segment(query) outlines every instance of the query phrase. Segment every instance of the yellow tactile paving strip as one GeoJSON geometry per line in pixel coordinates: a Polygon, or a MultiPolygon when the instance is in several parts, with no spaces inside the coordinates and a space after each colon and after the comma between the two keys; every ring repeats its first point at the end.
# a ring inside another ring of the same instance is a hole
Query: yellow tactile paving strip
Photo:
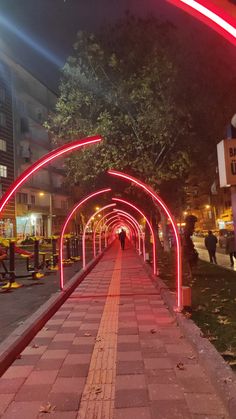
{"type": "Polygon", "coordinates": [[[77,419],[112,419],[114,406],[115,392],[116,364],[117,342],[118,321],[120,293],[121,259],[121,251],[119,251],[115,262],[114,269],[110,284],[106,301],[97,336],[92,356],[89,370],[84,390],[81,399],[80,406],[77,419]]]}

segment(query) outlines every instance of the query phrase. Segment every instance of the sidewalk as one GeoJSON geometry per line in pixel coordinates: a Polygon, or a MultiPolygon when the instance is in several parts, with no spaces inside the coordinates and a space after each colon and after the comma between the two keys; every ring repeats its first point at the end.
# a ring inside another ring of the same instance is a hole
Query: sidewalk
{"type": "Polygon", "coordinates": [[[203,369],[198,362],[197,355],[184,337],[144,269],[141,261],[132,248],[122,252],[116,242],[70,297],[33,340],[21,355],[0,379],[0,413],[4,419],[41,418],[68,419],[186,419],[225,419],[229,417],[203,369]]]}
{"type": "MultiPolygon", "coordinates": [[[[232,266],[231,268],[229,255],[225,253],[225,249],[219,249],[219,247],[217,247],[216,254],[217,264],[222,267],[228,269],[232,271],[236,271],[236,261],[235,259],[235,263],[233,267],[232,266]]],[[[208,252],[204,245],[194,240],[194,244],[199,254],[199,258],[205,261],[209,262],[209,257],[208,252]]]]}

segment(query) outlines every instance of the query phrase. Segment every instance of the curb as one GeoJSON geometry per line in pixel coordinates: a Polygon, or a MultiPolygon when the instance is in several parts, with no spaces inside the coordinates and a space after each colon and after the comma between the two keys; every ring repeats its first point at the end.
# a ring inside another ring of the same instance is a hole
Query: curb
{"type": "Polygon", "coordinates": [[[108,246],[105,250],[89,263],[84,270],[82,270],[79,274],[75,274],[66,285],[63,291],[58,291],[32,315],[24,321],[24,323],[15,329],[0,345],[0,378],[7,369],[38,332],[68,298],[74,290],[83,280],[99,261],[103,256],[105,252],[110,246],[108,246]]]}
{"type": "Polygon", "coordinates": [[[187,319],[184,315],[175,311],[176,300],[160,277],[154,277],[148,265],[143,264],[150,278],[157,286],[160,292],[161,297],[174,317],[176,318],[177,323],[183,332],[186,338],[197,352],[199,361],[207,373],[209,378],[229,413],[229,414],[232,419],[236,419],[236,378],[231,368],[224,360],[216,349],[207,338],[204,338],[200,329],[191,319],[187,319]]]}

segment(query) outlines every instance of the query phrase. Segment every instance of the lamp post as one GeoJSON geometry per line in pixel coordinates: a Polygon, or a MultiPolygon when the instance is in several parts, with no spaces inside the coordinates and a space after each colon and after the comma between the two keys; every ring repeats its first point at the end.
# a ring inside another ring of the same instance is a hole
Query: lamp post
{"type": "Polygon", "coordinates": [[[40,192],[39,195],[41,197],[45,197],[45,195],[47,195],[49,204],[49,212],[47,222],[47,235],[48,237],[52,236],[53,228],[52,229],[53,225],[53,206],[52,193],[50,192],[40,192]]]}

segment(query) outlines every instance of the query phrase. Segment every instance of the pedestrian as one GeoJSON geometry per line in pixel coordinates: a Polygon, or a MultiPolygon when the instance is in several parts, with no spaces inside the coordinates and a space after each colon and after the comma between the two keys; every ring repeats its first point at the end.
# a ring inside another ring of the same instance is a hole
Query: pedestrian
{"type": "Polygon", "coordinates": [[[210,262],[213,263],[217,264],[216,257],[216,246],[218,241],[217,237],[213,234],[211,230],[210,231],[209,229],[208,234],[205,238],[205,247],[207,248],[209,255],[210,262]]]}
{"type": "Polygon", "coordinates": [[[119,238],[121,245],[121,249],[124,250],[125,246],[126,233],[124,229],[121,229],[121,232],[119,234],[119,238]]]}
{"type": "Polygon", "coordinates": [[[198,260],[198,253],[195,247],[191,237],[193,234],[195,226],[196,221],[197,223],[197,219],[198,218],[193,215],[188,215],[185,219],[185,225],[182,237],[182,245],[184,264],[184,272],[186,273],[186,282],[188,279],[188,282],[193,279],[193,269],[197,266],[198,260]],[[185,267],[187,268],[185,272],[185,267]]]}
{"type": "Polygon", "coordinates": [[[226,241],[226,254],[229,254],[230,258],[230,263],[232,268],[234,265],[234,258],[236,258],[236,251],[235,240],[234,233],[232,232],[227,236],[226,241]]]}

